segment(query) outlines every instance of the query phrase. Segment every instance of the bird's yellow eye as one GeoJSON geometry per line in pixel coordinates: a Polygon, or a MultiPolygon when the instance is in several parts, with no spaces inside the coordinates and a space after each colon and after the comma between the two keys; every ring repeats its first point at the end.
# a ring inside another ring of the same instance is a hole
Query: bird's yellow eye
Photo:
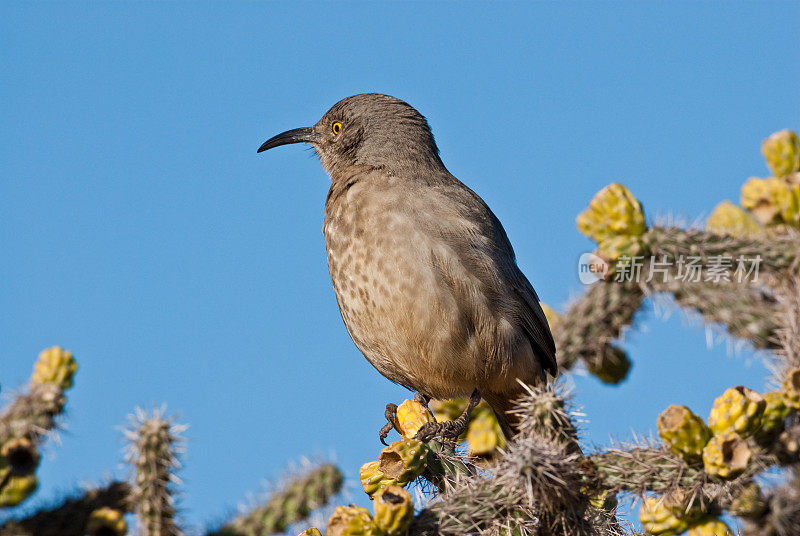
{"type": "Polygon", "coordinates": [[[339,134],[342,128],[342,124],[340,122],[336,122],[332,124],[332,131],[335,135],[339,134]]]}

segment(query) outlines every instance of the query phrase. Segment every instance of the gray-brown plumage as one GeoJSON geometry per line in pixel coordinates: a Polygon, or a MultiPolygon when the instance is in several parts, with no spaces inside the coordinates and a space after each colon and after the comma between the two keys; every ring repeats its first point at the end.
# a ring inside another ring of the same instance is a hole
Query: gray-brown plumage
{"type": "Polygon", "coordinates": [[[496,412],[508,436],[515,425],[506,413],[523,390],[517,379],[528,384],[538,384],[557,372],[553,339],[534,289],[516,265],[513,249],[500,222],[481,198],[446,170],[426,119],[409,104],[385,94],[362,94],[346,98],[333,106],[313,127],[288,131],[265,142],[258,152],[280,145],[301,142],[311,143],[332,181],[325,205],[324,232],[329,269],[341,314],[352,339],[371,364],[385,377],[429,397],[444,398],[468,395],[477,389],[496,412]]]}

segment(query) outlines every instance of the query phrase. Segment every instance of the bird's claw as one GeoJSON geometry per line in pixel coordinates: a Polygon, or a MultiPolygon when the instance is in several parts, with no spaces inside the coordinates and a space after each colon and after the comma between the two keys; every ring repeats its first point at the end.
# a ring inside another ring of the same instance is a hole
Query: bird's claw
{"type": "Polygon", "coordinates": [[[463,420],[460,418],[453,421],[435,422],[431,422],[425,423],[415,435],[413,438],[423,442],[429,442],[437,435],[444,440],[456,440],[467,429],[468,419],[463,420]]]}
{"type": "Polygon", "coordinates": [[[384,441],[392,429],[397,429],[396,418],[397,407],[394,403],[390,403],[386,405],[385,416],[387,423],[380,429],[379,433],[379,437],[380,441],[383,445],[388,446],[388,444],[384,441]]]}
{"type": "Polygon", "coordinates": [[[456,441],[467,429],[469,423],[469,419],[473,409],[480,401],[481,397],[479,392],[476,389],[472,394],[465,410],[457,419],[451,421],[437,422],[429,422],[424,424],[417,433],[414,438],[423,442],[427,442],[433,439],[437,435],[444,440],[448,440],[456,441]]]}

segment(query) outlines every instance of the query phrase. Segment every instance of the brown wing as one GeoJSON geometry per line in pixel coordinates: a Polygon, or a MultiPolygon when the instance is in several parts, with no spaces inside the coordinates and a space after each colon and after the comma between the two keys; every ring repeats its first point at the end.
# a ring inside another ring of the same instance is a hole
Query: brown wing
{"type": "Polygon", "coordinates": [[[516,319],[523,330],[543,369],[555,377],[557,373],[556,350],[550,328],[533,287],[517,266],[513,249],[500,222],[481,198],[466,186],[452,176],[452,180],[447,183],[443,189],[459,217],[455,219],[446,217],[437,222],[438,232],[456,252],[461,263],[468,267],[473,275],[482,281],[485,289],[495,289],[504,294],[490,297],[516,319]],[[458,222],[469,222],[462,226],[458,222]]]}
{"type": "Polygon", "coordinates": [[[536,292],[522,272],[517,268],[519,283],[515,290],[524,305],[520,318],[523,327],[536,355],[540,358],[543,369],[550,373],[554,378],[558,375],[555,344],[546,318],[540,304],[536,292]]]}

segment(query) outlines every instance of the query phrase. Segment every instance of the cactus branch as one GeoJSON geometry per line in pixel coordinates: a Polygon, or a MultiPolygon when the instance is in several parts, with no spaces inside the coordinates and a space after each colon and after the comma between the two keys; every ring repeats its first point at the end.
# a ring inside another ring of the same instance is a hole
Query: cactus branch
{"type": "Polygon", "coordinates": [[[780,324],[780,311],[776,299],[769,290],[744,283],[722,281],[713,283],[700,282],[688,283],[676,279],[674,272],[666,274],[665,278],[654,278],[648,285],[650,292],[659,292],[670,293],[680,306],[699,312],[707,323],[724,325],[731,336],[750,341],[755,348],[770,349],[776,346],[776,333],[780,324]]]}
{"type": "Polygon", "coordinates": [[[54,384],[33,385],[29,392],[18,395],[4,410],[0,416],[0,446],[13,438],[26,438],[37,444],[43,436],[56,427],[56,419],[62,412],[66,401],[62,389],[54,384]]]}
{"type": "Polygon", "coordinates": [[[530,388],[516,410],[520,420],[520,430],[514,441],[484,473],[467,476],[456,476],[446,494],[423,510],[416,518],[412,528],[412,534],[493,534],[513,527],[515,534],[577,535],[618,534],[619,527],[609,517],[605,523],[597,521],[602,517],[589,503],[586,485],[591,479],[587,463],[577,444],[577,434],[563,400],[552,388],[530,388]]]}
{"type": "Polygon", "coordinates": [[[343,476],[335,465],[325,464],[314,469],[306,474],[287,483],[280,489],[271,495],[265,503],[244,514],[238,516],[217,530],[208,533],[207,536],[249,536],[282,532],[290,525],[304,519],[314,510],[326,505],[330,499],[340,491],[343,483],[343,476]]]}
{"type": "Polygon", "coordinates": [[[650,254],[659,259],[664,257],[674,262],[681,257],[700,257],[702,264],[706,264],[712,257],[725,256],[735,259],[739,257],[760,259],[759,269],[768,274],[779,274],[796,273],[800,264],[800,240],[795,232],[790,231],[784,234],[772,236],[767,239],[760,237],[733,237],[726,235],[720,235],[696,229],[684,229],[676,227],[653,226],[644,234],[644,241],[650,254]]]}
{"type": "Polygon", "coordinates": [[[104,507],[108,507],[125,512],[128,511],[130,486],[127,482],[113,482],[105,486],[84,491],[81,495],[67,499],[56,506],[40,510],[26,517],[16,520],[8,520],[0,526],[0,536],[84,536],[87,522],[92,512],[97,509],[104,507]]]}
{"type": "Polygon", "coordinates": [[[588,364],[601,361],[604,356],[617,352],[610,343],[619,338],[623,329],[630,325],[644,298],[644,293],[636,282],[618,282],[610,280],[596,283],[589,287],[583,296],[571,304],[559,322],[553,326],[553,333],[558,351],[560,366],[564,369],[569,369],[581,358],[588,364]]]}
{"type": "Polygon", "coordinates": [[[150,414],[138,408],[130,418],[132,427],[124,432],[130,443],[125,459],[133,467],[134,481],[130,496],[132,507],[139,519],[141,536],[178,536],[182,534],[176,522],[176,514],[174,494],[176,483],[180,483],[175,473],[180,467],[178,456],[182,452],[183,440],[180,434],[187,427],[173,423],[172,419],[164,418],[162,410],[155,410],[150,414]]]}

